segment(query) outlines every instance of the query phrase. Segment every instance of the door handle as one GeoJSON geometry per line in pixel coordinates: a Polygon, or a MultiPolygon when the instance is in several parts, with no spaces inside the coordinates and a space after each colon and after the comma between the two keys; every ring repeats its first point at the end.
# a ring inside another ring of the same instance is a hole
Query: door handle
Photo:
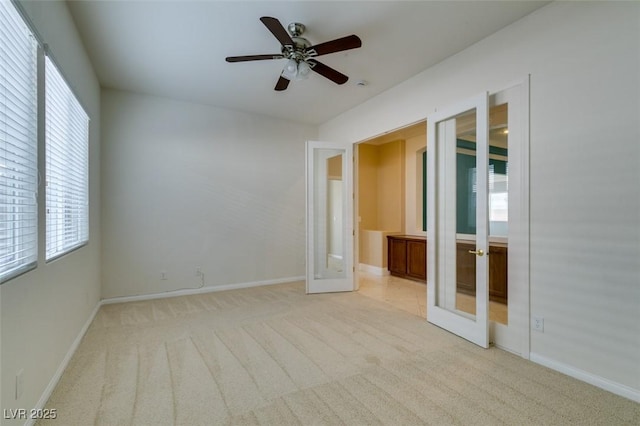
{"type": "Polygon", "coordinates": [[[482,256],[484,255],[484,251],[481,249],[477,250],[471,250],[467,251],[471,254],[474,254],[481,257],[482,256]]]}

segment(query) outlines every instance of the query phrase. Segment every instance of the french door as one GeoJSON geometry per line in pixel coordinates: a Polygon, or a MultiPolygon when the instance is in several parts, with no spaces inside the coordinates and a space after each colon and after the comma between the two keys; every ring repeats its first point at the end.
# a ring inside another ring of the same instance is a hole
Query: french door
{"type": "Polygon", "coordinates": [[[346,144],[312,141],[307,141],[306,146],[306,236],[307,240],[306,255],[306,293],[319,293],[349,291],[354,291],[353,246],[352,145],[346,144]]]}
{"type": "Polygon", "coordinates": [[[489,247],[488,192],[489,188],[488,121],[489,96],[486,92],[428,116],[427,156],[428,164],[428,201],[429,208],[427,227],[427,320],[460,336],[484,348],[489,347],[489,316],[488,261],[489,247]],[[475,298],[465,298],[458,290],[462,281],[475,283],[475,298]],[[476,306],[462,306],[470,303],[476,306]]]}

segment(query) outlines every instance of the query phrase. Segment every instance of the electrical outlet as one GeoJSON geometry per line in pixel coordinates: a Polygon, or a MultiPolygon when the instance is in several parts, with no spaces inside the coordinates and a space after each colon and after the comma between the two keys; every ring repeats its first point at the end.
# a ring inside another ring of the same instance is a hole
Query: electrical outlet
{"type": "Polygon", "coordinates": [[[15,387],[15,399],[17,400],[21,398],[23,391],[23,375],[24,371],[22,368],[21,370],[17,372],[16,376],[15,387]]]}
{"type": "Polygon", "coordinates": [[[544,332],[544,319],[545,318],[533,316],[535,317],[532,317],[532,329],[539,332],[544,332]]]}
{"type": "Polygon", "coordinates": [[[195,272],[195,276],[198,277],[202,276],[202,272],[201,267],[197,266],[195,272]]]}
{"type": "Polygon", "coordinates": [[[167,280],[167,276],[166,271],[160,271],[160,279],[163,280],[167,280]]]}

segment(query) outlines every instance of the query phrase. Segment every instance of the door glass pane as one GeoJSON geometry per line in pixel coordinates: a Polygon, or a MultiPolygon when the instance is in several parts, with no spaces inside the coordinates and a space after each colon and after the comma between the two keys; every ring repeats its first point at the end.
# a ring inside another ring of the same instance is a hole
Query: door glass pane
{"type": "MultiPolygon", "coordinates": [[[[490,242],[489,271],[489,320],[508,325],[508,309],[507,263],[508,243],[507,239],[508,229],[508,130],[507,103],[490,108],[489,157],[489,238],[490,242]]],[[[457,236],[456,247],[456,283],[457,287],[456,308],[469,314],[475,314],[476,298],[476,262],[475,255],[468,252],[476,249],[475,235],[476,177],[475,117],[460,117],[457,122],[456,147],[457,206],[456,211],[457,222],[456,229],[457,236]]]]}
{"type": "Polygon", "coordinates": [[[477,194],[476,135],[476,110],[474,109],[446,122],[439,123],[437,132],[440,145],[437,151],[437,162],[444,172],[444,179],[438,183],[442,201],[439,205],[439,218],[440,246],[438,252],[444,257],[439,260],[440,268],[444,276],[437,280],[437,306],[475,320],[476,256],[468,252],[476,249],[475,239],[476,229],[477,194]]]}
{"type": "Polygon", "coordinates": [[[345,161],[345,151],[338,149],[314,149],[314,251],[315,255],[314,264],[314,279],[329,279],[346,277],[346,271],[344,266],[345,244],[345,223],[346,207],[345,198],[346,194],[344,181],[345,161]]]}
{"type": "Polygon", "coordinates": [[[457,309],[470,315],[475,316],[476,301],[475,297],[476,283],[476,255],[469,252],[476,251],[476,240],[477,181],[476,130],[476,115],[475,110],[457,118],[456,123],[456,218],[455,242],[456,252],[456,305],[457,309]]]}
{"type": "Polygon", "coordinates": [[[502,237],[506,238],[508,233],[508,130],[507,103],[490,108],[489,155],[489,213],[490,237],[502,237]]]}
{"type": "Polygon", "coordinates": [[[508,239],[508,203],[509,199],[508,160],[508,140],[509,136],[508,125],[508,103],[494,106],[490,110],[489,153],[489,233],[490,246],[489,267],[489,319],[504,324],[508,324],[508,283],[507,279],[508,239]]]}

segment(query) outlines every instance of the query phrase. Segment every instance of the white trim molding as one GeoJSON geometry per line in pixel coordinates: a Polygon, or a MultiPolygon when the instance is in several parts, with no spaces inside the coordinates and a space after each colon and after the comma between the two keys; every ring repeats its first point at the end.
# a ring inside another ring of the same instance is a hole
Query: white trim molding
{"type": "Polygon", "coordinates": [[[386,276],[390,275],[390,273],[387,268],[380,267],[372,265],[361,263],[359,263],[359,271],[367,273],[378,276],[386,276]]]}
{"type": "Polygon", "coordinates": [[[530,357],[531,361],[554,370],[595,386],[615,394],[640,403],[640,390],[636,389],[630,387],[593,374],[535,353],[531,352],[530,357]]]}
{"type": "Polygon", "coordinates": [[[304,276],[291,277],[268,280],[224,285],[214,286],[208,286],[190,289],[184,289],[169,291],[158,293],[145,294],[130,296],[125,296],[101,299],[101,305],[137,301],[141,301],[182,296],[199,294],[239,289],[271,285],[282,284],[305,280],[304,276]]]}

